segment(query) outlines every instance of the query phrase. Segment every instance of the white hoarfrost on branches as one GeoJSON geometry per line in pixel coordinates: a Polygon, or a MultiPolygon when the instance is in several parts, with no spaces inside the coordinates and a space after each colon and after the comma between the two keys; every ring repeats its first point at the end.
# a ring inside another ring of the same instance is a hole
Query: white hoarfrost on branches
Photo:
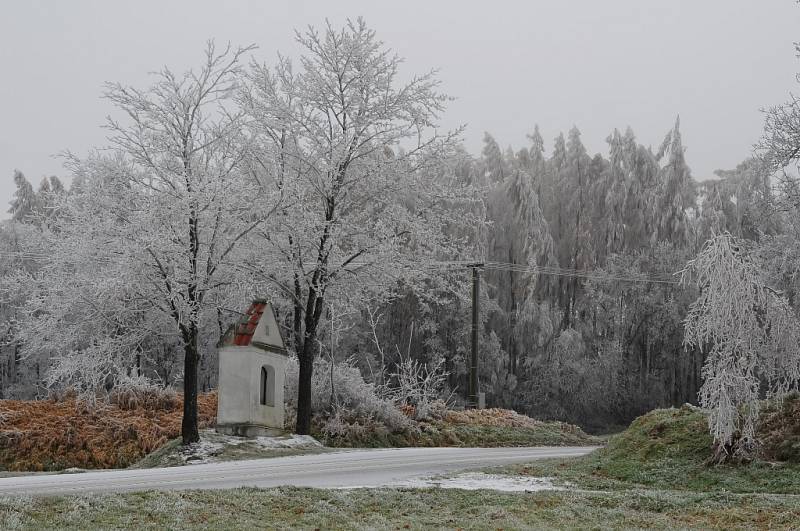
{"type": "MultiPolygon", "coordinates": [[[[380,424],[393,431],[401,430],[410,426],[410,421],[396,406],[392,399],[381,395],[374,384],[365,381],[359,369],[349,360],[336,363],[331,369],[331,362],[323,358],[316,358],[311,385],[312,389],[312,409],[322,422],[321,430],[327,435],[333,436],[345,435],[348,430],[363,428],[369,423],[380,424]]],[[[286,369],[285,390],[286,403],[291,411],[296,411],[299,379],[299,365],[296,357],[291,357],[286,369]]]]}
{"type": "Polygon", "coordinates": [[[221,330],[223,308],[240,306],[243,297],[251,296],[252,284],[244,281],[234,265],[241,260],[249,235],[264,224],[279,202],[279,193],[262,185],[247,168],[250,140],[244,132],[245,115],[234,107],[231,97],[239,86],[241,58],[253,47],[218,49],[209,42],[201,68],[179,75],[166,68],[155,74],[155,83],[144,90],[108,83],[105,97],[114,104],[120,117],[107,119],[112,149],[69,160],[78,186],[63,209],[63,220],[41,279],[41,295],[31,302],[27,313],[37,320],[24,339],[27,348],[51,349],[55,356],[50,381],[79,387],[90,394],[114,384],[114,379],[131,371],[132,362],[155,345],[174,344],[183,353],[184,413],[183,443],[197,441],[196,405],[198,368],[205,345],[213,344],[221,330]]]}
{"type": "Polygon", "coordinates": [[[413,406],[413,417],[417,420],[426,420],[430,417],[434,409],[442,409],[447,406],[447,401],[441,399],[449,375],[444,369],[444,359],[430,367],[426,364],[408,355],[397,364],[396,371],[389,376],[392,386],[389,390],[389,394],[397,404],[413,406]]]}
{"type": "Polygon", "coordinates": [[[142,284],[153,286],[158,297],[150,300],[154,309],[170,317],[184,349],[184,411],[182,436],[184,444],[197,441],[197,381],[202,323],[217,316],[220,300],[242,289],[230,264],[250,233],[265,223],[276,204],[275,198],[245,169],[251,142],[243,132],[245,120],[243,113],[233,108],[231,98],[239,86],[240,59],[254,47],[218,50],[209,42],[204,63],[198,72],[190,71],[179,77],[166,68],[157,75],[157,82],[145,92],[111,83],[105,96],[129,117],[126,125],[109,118],[110,140],[120,154],[121,170],[110,184],[118,201],[111,212],[117,223],[116,239],[124,246],[126,257],[144,266],[142,284]]]}
{"type": "MultiPolygon", "coordinates": [[[[765,109],[765,121],[763,134],[756,146],[756,161],[760,166],[760,170],[769,175],[773,175],[779,192],[777,206],[784,210],[791,210],[800,207],[800,178],[798,178],[800,167],[800,98],[792,94],[788,102],[765,109]]],[[[800,43],[795,43],[795,49],[800,57],[800,43]]],[[[796,74],[796,79],[800,82],[800,74],[796,74]]]]}
{"type": "Polygon", "coordinates": [[[703,370],[704,382],[700,391],[701,405],[709,410],[709,428],[717,444],[716,458],[723,461],[729,455],[739,458],[750,457],[755,448],[755,434],[760,398],[783,394],[800,383],[800,337],[797,318],[787,299],[771,289],[761,267],[752,242],[736,239],[727,233],[710,239],[700,254],[688,263],[683,273],[683,282],[696,282],[701,294],[691,306],[685,321],[685,345],[706,351],[706,360],[703,370]]]}
{"type": "MultiPolygon", "coordinates": [[[[163,386],[184,382],[184,443],[197,440],[196,407],[199,371],[213,362],[214,345],[244,300],[257,296],[273,296],[282,324],[289,324],[289,346],[299,355],[298,430],[306,433],[310,422],[312,361],[325,341],[327,308],[342,316],[355,315],[368,300],[382,305],[400,290],[430,279],[429,261],[462,257],[466,236],[484,221],[462,213],[482,198],[470,184],[455,177],[457,133],[438,134],[435,124],[449,98],[439,93],[434,71],[408,79],[399,75],[400,62],[360,19],[340,29],[309,30],[296,36],[304,52],[297,70],[283,57],[273,69],[254,62],[246,72],[241,63],[252,47],[218,49],[210,42],[200,68],[178,74],[166,68],[154,74],[153,85],[143,89],[108,83],[104,96],[116,107],[107,124],[110,146],[81,157],[67,155],[74,182],[69,194],[41,194],[54,214],[40,227],[47,250],[35,272],[23,274],[31,295],[19,311],[16,340],[24,355],[48,360],[44,372],[50,387],[70,387],[92,401],[121,383],[153,381],[163,386]]],[[[22,196],[32,189],[19,177],[22,196]]]]}
{"type": "Polygon", "coordinates": [[[443,229],[469,222],[454,205],[470,203],[476,199],[472,188],[455,184],[448,165],[456,146],[457,132],[441,136],[435,125],[449,98],[438,92],[439,83],[434,72],[408,78],[400,75],[401,59],[384,46],[360,18],[338,31],[329,24],[321,31],[311,28],[296,36],[303,53],[298,68],[283,56],[274,67],[254,63],[248,73],[248,83],[239,93],[239,103],[248,115],[248,130],[256,148],[251,156],[254,173],[267,186],[291,199],[293,206],[280,209],[269,231],[259,231],[269,255],[277,258],[264,273],[264,279],[291,301],[292,343],[300,362],[297,432],[308,433],[311,417],[311,381],[321,321],[328,300],[347,310],[359,309],[365,300],[387,296],[402,281],[410,282],[425,272],[424,264],[432,258],[455,257],[462,246],[443,229]]]}

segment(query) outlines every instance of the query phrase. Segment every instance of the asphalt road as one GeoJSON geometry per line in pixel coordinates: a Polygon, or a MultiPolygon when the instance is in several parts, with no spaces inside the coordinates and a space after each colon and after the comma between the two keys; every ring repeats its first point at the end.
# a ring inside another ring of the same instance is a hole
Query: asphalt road
{"type": "Polygon", "coordinates": [[[370,487],[385,486],[411,479],[482,467],[525,462],[541,458],[579,456],[592,451],[595,447],[532,447],[528,448],[412,448],[344,451],[321,454],[191,465],[181,467],[129,470],[110,470],[71,474],[36,475],[5,478],[0,479],[0,495],[62,495],[132,491],[155,489],[165,490],[182,489],[222,489],[246,486],[271,487],[288,485],[327,488],[370,487]]]}

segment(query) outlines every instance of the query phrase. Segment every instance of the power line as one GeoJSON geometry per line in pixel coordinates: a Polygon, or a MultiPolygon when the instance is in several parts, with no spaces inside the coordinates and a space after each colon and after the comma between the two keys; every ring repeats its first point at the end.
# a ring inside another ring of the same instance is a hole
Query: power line
{"type": "MultiPolygon", "coordinates": [[[[634,276],[616,275],[594,270],[586,270],[548,266],[535,266],[503,262],[483,262],[481,266],[484,269],[522,273],[574,278],[582,278],[591,280],[667,284],[676,285],[681,283],[673,277],[655,276],[634,276]]],[[[476,264],[476,260],[463,260],[461,261],[431,261],[414,266],[427,269],[452,269],[469,268],[476,264]]],[[[348,265],[359,266],[375,265],[373,263],[354,262],[348,265]]]]}
{"type": "Polygon", "coordinates": [[[581,270],[552,267],[530,266],[507,263],[493,263],[487,262],[485,266],[486,269],[524,273],[531,273],[564,277],[573,277],[605,281],[613,280],[618,281],[672,284],[679,284],[680,282],[673,277],[655,276],[632,276],[616,275],[595,270],[581,270]]]}

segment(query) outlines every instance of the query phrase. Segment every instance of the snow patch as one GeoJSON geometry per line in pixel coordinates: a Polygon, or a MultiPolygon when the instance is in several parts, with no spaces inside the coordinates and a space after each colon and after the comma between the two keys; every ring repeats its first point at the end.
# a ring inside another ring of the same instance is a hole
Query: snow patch
{"type": "Polygon", "coordinates": [[[272,454],[267,450],[294,449],[308,449],[325,448],[320,442],[308,435],[287,434],[276,436],[262,436],[254,438],[248,438],[221,434],[206,429],[201,434],[200,442],[191,444],[186,447],[180,447],[176,452],[183,464],[201,464],[218,462],[225,457],[226,449],[239,447],[239,451],[252,452],[251,458],[257,458],[260,451],[264,450],[265,455],[272,454]]]}
{"type": "Polygon", "coordinates": [[[180,450],[181,456],[185,464],[200,464],[213,462],[212,458],[221,452],[224,447],[224,444],[201,440],[201,442],[193,443],[180,450]]]}
{"type": "Polygon", "coordinates": [[[297,449],[320,448],[324,446],[311,436],[291,434],[276,436],[262,436],[254,438],[248,438],[224,435],[214,433],[207,437],[180,450],[180,457],[185,464],[200,464],[218,462],[217,456],[224,452],[227,447],[237,447],[244,444],[254,445],[261,449],[297,449]]]}
{"type": "Polygon", "coordinates": [[[262,436],[255,439],[256,444],[264,448],[320,448],[324,446],[310,435],[304,435],[290,434],[285,436],[271,437],[262,436]]]}
{"type": "Polygon", "coordinates": [[[513,476],[472,472],[461,474],[447,478],[423,478],[413,479],[398,483],[394,483],[386,486],[405,488],[430,488],[435,487],[468,490],[477,490],[484,489],[511,492],[530,492],[548,490],[565,490],[565,487],[555,486],[552,482],[554,478],[544,477],[513,476]]]}

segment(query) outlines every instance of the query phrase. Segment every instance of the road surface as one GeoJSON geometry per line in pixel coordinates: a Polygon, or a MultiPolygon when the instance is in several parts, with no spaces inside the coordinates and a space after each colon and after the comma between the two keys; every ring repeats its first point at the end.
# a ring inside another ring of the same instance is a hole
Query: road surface
{"type": "Polygon", "coordinates": [[[460,470],[525,462],[541,458],[579,456],[592,451],[596,447],[532,447],[528,448],[412,448],[344,451],[320,454],[190,465],[180,467],[128,470],[110,470],[71,474],[36,475],[5,478],[0,479],[0,496],[15,495],[62,495],[117,492],[157,489],[162,490],[185,489],[222,489],[249,486],[257,487],[294,486],[330,488],[370,487],[387,486],[412,479],[454,472],[460,470]]]}

